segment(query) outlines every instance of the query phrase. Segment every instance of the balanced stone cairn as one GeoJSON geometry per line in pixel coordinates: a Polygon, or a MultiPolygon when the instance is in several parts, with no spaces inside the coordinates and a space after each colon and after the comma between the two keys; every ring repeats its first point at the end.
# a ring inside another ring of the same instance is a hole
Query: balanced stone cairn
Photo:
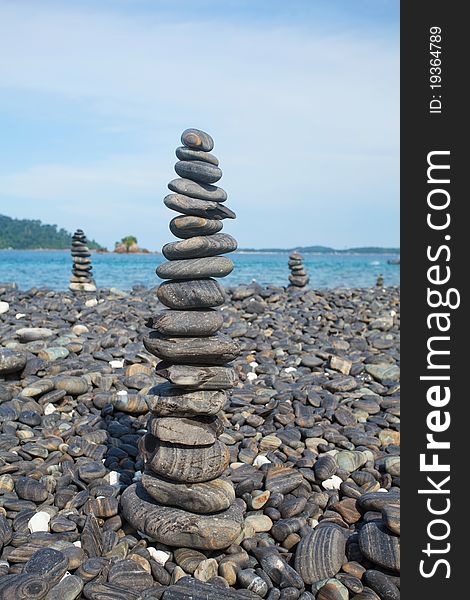
{"type": "Polygon", "coordinates": [[[384,278],[382,274],[379,274],[376,281],[376,287],[378,287],[382,288],[384,285],[384,278]]]}
{"type": "Polygon", "coordinates": [[[305,270],[303,263],[303,256],[297,252],[293,252],[289,257],[288,265],[291,272],[289,277],[290,285],[301,288],[306,286],[309,282],[309,278],[305,270]]]}
{"type": "Polygon", "coordinates": [[[224,290],[214,278],[229,275],[234,265],[230,259],[221,255],[235,250],[238,242],[231,236],[221,232],[224,218],[235,218],[235,214],[222,204],[228,197],[224,190],[213,185],[222,175],[217,158],[211,153],[214,143],[208,134],[196,129],[189,129],[183,132],[181,139],[183,146],[177,148],[175,171],[180,177],[167,184],[172,193],[163,199],[166,206],[182,214],[170,220],[170,231],[181,240],[166,244],[161,251],[168,261],[157,267],[157,275],[166,281],[159,286],[157,293],[160,302],[168,308],[150,319],[148,326],[154,330],[144,338],[144,345],[149,352],[162,360],[157,366],[157,374],[168,381],[151,389],[150,403],[153,411],[140,446],[145,465],[142,480],[126,489],[122,497],[123,515],[135,528],[157,541],[168,545],[212,550],[227,548],[242,534],[245,504],[236,498],[232,483],[222,476],[229,463],[228,449],[218,437],[224,432],[223,419],[220,414],[227,400],[225,390],[232,388],[237,380],[234,369],[226,365],[239,355],[239,345],[230,337],[219,332],[223,324],[222,313],[214,309],[225,302],[224,290]]]}
{"type": "Polygon", "coordinates": [[[83,230],[78,228],[72,237],[71,253],[73,258],[73,263],[72,274],[69,286],[71,290],[78,291],[87,291],[91,292],[96,291],[96,285],[93,279],[90,252],[87,246],[87,240],[83,230]]]}

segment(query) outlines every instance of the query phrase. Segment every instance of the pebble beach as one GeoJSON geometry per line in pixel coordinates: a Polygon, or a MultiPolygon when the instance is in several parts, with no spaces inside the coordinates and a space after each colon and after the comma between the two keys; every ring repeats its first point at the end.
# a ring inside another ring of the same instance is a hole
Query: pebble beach
{"type": "Polygon", "coordinates": [[[130,292],[104,288],[88,294],[37,288],[21,291],[14,285],[0,285],[0,598],[117,600],[161,598],[165,600],[194,599],[345,600],[399,599],[400,519],[399,288],[300,289],[249,284],[226,288],[222,332],[238,343],[241,352],[232,364],[239,381],[228,391],[221,415],[223,431],[218,438],[228,447],[229,465],[223,476],[235,486],[234,506],[244,511],[243,529],[236,541],[223,550],[199,550],[157,543],[125,519],[121,501],[122,492],[145,477],[141,440],[148,430],[148,417],[155,404],[154,387],[167,381],[157,373],[159,360],[145,349],[142,339],[150,333],[145,323],[164,308],[153,289],[136,285],[130,292]]]}

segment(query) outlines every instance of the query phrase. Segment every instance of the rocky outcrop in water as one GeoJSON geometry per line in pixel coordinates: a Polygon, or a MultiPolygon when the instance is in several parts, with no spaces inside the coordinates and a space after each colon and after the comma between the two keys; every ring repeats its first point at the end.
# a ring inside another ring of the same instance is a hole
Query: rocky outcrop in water
{"type": "Polygon", "coordinates": [[[77,229],[72,238],[71,252],[73,261],[72,275],[69,286],[72,291],[80,291],[91,292],[96,291],[96,285],[93,279],[90,252],[87,245],[87,240],[83,230],[77,229]]]}
{"type": "Polygon", "coordinates": [[[222,177],[217,158],[210,153],[214,145],[211,137],[202,131],[191,129],[182,133],[182,146],[175,151],[178,158],[174,171],[181,177],[170,182],[169,187],[174,193],[167,196],[164,201],[167,206],[182,214],[171,220],[170,231],[181,240],[167,244],[161,249],[167,261],[157,268],[157,276],[166,280],[158,289],[157,296],[166,309],[150,318],[148,325],[153,329],[144,339],[146,350],[164,362],[159,364],[159,373],[169,381],[153,388],[154,406],[147,433],[140,444],[145,463],[145,471],[141,481],[126,490],[122,498],[124,516],[135,527],[157,541],[170,545],[203,549],[217,549],[229,547],[242,533],[244,502],[235,501],[234,485],[222,477],[229,463],[229,454],[226,445],[218,439],[225,429],[220,412],[227,400],[225,391],[237,382],[233,368],[227,365],[239,355],[239,346],[236,340],[219,332],[223,324],[222,314],[215,309],[226,301],[224,291],[216,279],[228,275],[233,269],[233,262],[224,255],[237,249],[236,239],[225,233],[220,233],[223,219],[236,216],[222,204],[227,198],[225,191],[213,185],[222,177]]]}

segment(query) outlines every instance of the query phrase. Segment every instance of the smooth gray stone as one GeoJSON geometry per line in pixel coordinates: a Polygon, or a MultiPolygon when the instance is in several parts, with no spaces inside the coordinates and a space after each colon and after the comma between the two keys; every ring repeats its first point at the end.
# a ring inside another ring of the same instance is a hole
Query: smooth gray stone
{"type": "Polygon", "coordinates": [[[180,177],[189,179],[198,183],[209,184],[216,183],[222,176],[222,172],[220,168],[205,162],[193,160],[194,161],[178,161],[175,165],[175,171],[180,177]]]}
{"type": "Polygon", "coordinates": [[[154,414],[158,416],[183,416],[216,415],[223,407],[227,399],[226,395],[223,391],[215,390],[187,390],[179,388],[167,383],[164,383],[151,389],[149,393],[149,403],[154,414]]]}
{"type": "Polygon", "coordinates": [[[210,152],[214,146],[214,142],[212,137],[207,133],[201,130],[194,128],[189,128],[182,132],[181,138],[181,142],[183,145],[192,149],[200,150],[206,152],[210,152]]]}
{"type": "Polygon", "coordinates": [[[209,201],[205,200],[201,200],[180,194],[169,194],[164,199],[164,204],[169,208],[178,212],[191,216],[197,216],[209,219],[222,220],[226,218],[235,219],[236,215],[233,211],[218,202],[209,201]]]}
{"type": "Polygon", "coordinates": [[[229,456],[227,448],[223,442],[216,440],[213,444],[205,446],[188,446],[160,441],[148,433],[144,436],[142,450],[147,468],[160,475],[174,481],[189,483],[197,483],[211,480],[220,476],[228,466],[229,456]]]}
{"type": "Polygon", "coordinates": [[[295,569],[301,576],[305,583],[312,584],[316,582],[334,577],[340,570],[342,565],[347,561],[345,554],[346,544],[346,537],[340,527],[336,525],[325,524],[317,527],[313,531],[302,538],[297,547],[295,559],[295,569]]]}
{"type": "Polygon", "coordinates": [[[222,230],[224,224],[219,220],[215,220],[192,216],[179,216],[171,219],[169,226],[171,232],[178,238],[185,239],[197,236],[214,234],[222,230]]]}
{"type": "Polygon", "coordinates": [[[175,152],[178,159],[184,161],[189,161],[193,160],[202,161],[218,166],[219,162],[218,158],[214,155],[204,151],[200,150],[196,150],[183,146],[179,146],[175,152]]]}
{"type": "Polygon", "coordinates": [[[136,529],[143,532],[158,542],[172,546],[211,550],[227,548],[236,540],[242,531],[243,517],[243,501],[237,498],[229,509],[214,516],[197,514],[174,508],[158,505],[145,490],[142,485],[134,484],[124,491],[121,498],[121,502],[124,518],[136,529]]]}
{"type": "Polygon", "coordinates": [[[377,593],[382,600],[400,600],[400,591],[395,584],[392,578],[389,577],[385,574],[379,571],[371,569],[366,571],[364,575],[364,583],[377,593]]]}
{"type": "MultiPolygon", "coordinates": [[[[232,588],[216,585],[211,581],[206,583],[188,576],[180,578],[177,583],[166,588],[163,593],[162,600],[259,600],[260,596],[249,590],[236,590],[232,588]]],[[[275,596],[267,596],[268,600],[274,600],[279,598],[279,594],[275,596]]]]}
{"type": "Polygon", "coordinates": [[[151,497],[161,504],[165,505],[174,506],[192,512],[203,514],[213,513],[228,509],[233,503],[235,499],[235,492],[232,483],[223,478],[219,478],[205,482],[188,484],[170,481],[151,472],[144,472],[142,479],[142,485],[151,497]]]}
{"type": "Polygon", "coordinates": [[[213,277],[224,277],[231,273],[234,267],[233,263],[229,258],[221,256],[210,256],[212,257],[193,258],[169,261],[158,266],[156,270],[156,275],[162,279],[170,279],[183,280],[204,278],[213,277]]]}
{"type": "Polygon", "coordinates": [[[168,188],[175,193],[185,195],[194,198],[202,200],[218,202],[223,202],[227,199],[227,195],[226,191],[219,187],[208,184],[198,183],[186,178],[178,178],[168,182],[168,188]]]}
{"type": "Polygon", "coordinates": [[[210,336],[216,333],[223,326],[223,317],[222,312],[210,309],[193,311],[173,310],[165,310],[153,317],[147,322],[147,326],[157,331],[158,333],[169,336],[210,336]]]}
{"type": "Polygon", "coordinates": [[[225,294],[223,289],[218,282],[212,279],[198,279],[200,280],[166,281],[161,284],[157,291],[157,297],[164,305],[170,308],[180,310],[200,308],[209,308],[222,305],[225,301],[225,294]]]}
{"type": "Polygon", "coordinates": [[[179,241],[166,244],[162,249],[163,255],[169,260],[188,259],[208,257],[231,252],[237,249],[237,242],[230,234],[221,233],[207,236],[198,236],[179,241]]]}
{"type": "Polygon", "coordinates": [[[391,534],[387,528],[381,523],[371,521],[363,525],[359,532],[359,546],[363,555],[372,562],[386,569],[396,571],[400,571],[400,538],[391,534]]]}
{"type": "Polygon", "coordinates": [[[0,348],[0,375],[4,375],[14,373],[20,371],[25,367],[27,360],[27,355],[21,352],[17,352],[7,348],[0,348]]]}
{"type": "Polygon", "coordinates": [[[202,337],[185,337],[169,338],[156,332],[152,332],[147,336],[145,336],[143,340],[145,348],[152,354],[164,360],[173,364],[181,364],[224,365],[237,357],[240,351],[240,347],[238,343],[230,337],[224,334],[219,334],[214,336],[202,337]]]}
{"type": "Polygon", "coordinates": [[[216,366],[207,367],[209,366],[170,365],[167,363],[160,363],[157,367],[156,372],[159,376],[163,377],[172,383],[178,386],[195,389],[208,390],[229,389],[235,386],[238,381],[237,374],[233,368],[216,366]]]}
{"type": "Polygon", "coordinates": [[[25,574],[9,574],[0,576],[0,596],[1,600],[44,600],[44,599],[52,583],[41,576],[25,574]]]}
{"type": "Polygon", "coordinates": [[[149,420],[148,427],[148,431],[157,438],[162,441],[189,446],[206,445],[213,444],[224,429],[222,422],[218,416],[211,417],[153,417],[149,420]]]}

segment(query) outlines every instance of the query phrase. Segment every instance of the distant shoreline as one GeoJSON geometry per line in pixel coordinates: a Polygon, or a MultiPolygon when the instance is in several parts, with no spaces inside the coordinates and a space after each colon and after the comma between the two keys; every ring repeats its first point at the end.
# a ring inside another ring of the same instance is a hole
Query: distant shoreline
{"type": "MultiPolygon", "coordinates": [[[[361,256],[372,255],[395,256],[400,254],[400,250],[380,251],[368,251],[340,250],[312,251],[308,251],[299,249],[295,251],[300,252],[305,255],[313,255],[317,256],[326,255],[348,255],[361,256]]],[[[0,248],[0,252],[70,252],[70,249],[64,248],[0,248]]],[[[240,254],[255,255],[257,254],[264,255],[287,254],[295,250],[292,249],[260,250],[249,250],[240,249],[233,253],[240,254]]],[[[90,249],[90,253],[95,254],[114,254],[124,256],[143,255],[147,254],[156,255],[162,254],[158,251],[132,252],[127,253],[110,251],[104,252],[90,249]]]]}

